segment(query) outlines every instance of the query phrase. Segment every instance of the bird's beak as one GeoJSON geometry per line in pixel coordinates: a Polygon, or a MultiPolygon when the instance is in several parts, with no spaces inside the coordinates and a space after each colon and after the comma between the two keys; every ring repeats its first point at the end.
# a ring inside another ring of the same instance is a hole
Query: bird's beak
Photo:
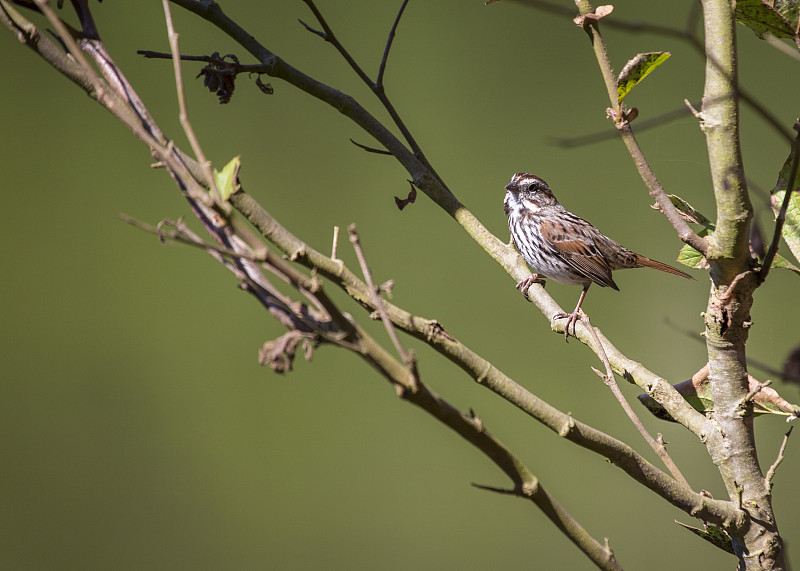
{"type": "Polygon", "coordinates": [[[515,181],[511,181],[510,183],[505,186],[505,189],[509,191],[515,192],[519,192],[519,187],[515,181]]]}

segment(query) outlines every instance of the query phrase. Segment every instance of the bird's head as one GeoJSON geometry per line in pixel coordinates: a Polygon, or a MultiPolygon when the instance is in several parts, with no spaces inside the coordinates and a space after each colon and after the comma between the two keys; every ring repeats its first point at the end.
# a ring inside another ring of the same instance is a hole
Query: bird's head
{"type": "Polygon", "coordinates": [[[546,182],[540,178],[534,175],[526,173],[516,173],[506,187],[506,205],[507,207],[513,204],[519,204],[524,205],[532,211],[537,211],[543,207],[559,204],[546,182]]]}

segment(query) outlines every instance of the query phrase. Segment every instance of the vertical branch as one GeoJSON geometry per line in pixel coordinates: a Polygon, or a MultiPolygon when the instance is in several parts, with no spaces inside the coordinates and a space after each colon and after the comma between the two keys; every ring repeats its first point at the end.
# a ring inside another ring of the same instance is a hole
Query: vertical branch
{"type": "Polygon", "coordinates": [[[179,108],[179,120],[195,155],[209,183],[215,202],[221,203],[221,196],[217,188],[215,179],[212,172],[211,164],[205,156],[189,120],[185,97],[179,46],[179,37],[174,29],[171,12],[168,0],[162,0],[162,2],[172,55],[179,108]]]}
{"type": "Polygon", "coordinates": [[[745,267],[745,259],[749,254],[748,245],[750,220],[752,216],[752,207],[747,190],[741,153],[739,130],[738,78],[735,19],[730,0],[703,0],[702,5],[704,10],[706,58],[704,95],[700,116],[702,129],[705,133],[717,210],[716,229],[710,241],[709,259],[721,261],[716,268],[712,267],[712,279],[718,284],[729,284],[745,267]]]}
{"type": "Polygon", "coordinates": [[[750,524],[744,531],[733,534],[734,553],[740,558],[739,569],[785,569],[783,546],[773,513],[769,486],[759,467],[753,427],[753,404],[747,398],[749,383],[746,365],[746,345],[751,319],[752,293],[757,284],[757,275],[750,270],[749,235],[752,207],[746,187],[739,138],[739,124],[736,25],[732,0],[702,0],[704,19],[706,62],[702,110],[699,114],[706,141],[717,212],[716,231],[709,237],[707,257],[711,266],[712,287],[707,309],[704,315],[711,387],[714,408],[709,416],[717,428],[707,441],[708,450],[723,479],[729,498],[738,502],[750,517],[750,524]]]}

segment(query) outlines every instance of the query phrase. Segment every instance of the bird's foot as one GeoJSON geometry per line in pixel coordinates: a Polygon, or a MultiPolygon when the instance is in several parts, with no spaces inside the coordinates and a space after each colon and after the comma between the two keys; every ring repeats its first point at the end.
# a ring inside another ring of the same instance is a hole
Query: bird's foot
{"type": "Polygon", "coordinates": [[[538,283],[544,287],[546,283],[543,275],[536,273],[534,273],[529,276],[516,284],[516,288],[520,290],[523,295],[527,295],[527,292],[531,285],[538,283]]]}
{"type": "Polygon", "coordinates": [[[571,336],[577,338],[575,327],[576,327],[576,322],[582,318],[580,317],[586,316],[582,309],[578,308],[574,312],[570,313],[561,312],[555,315],[554,319],[568,318],[564,328],[564,333],[565,341],[568,342],[568,338],[570,334],[570,325],[572,328],[571,336]]]}

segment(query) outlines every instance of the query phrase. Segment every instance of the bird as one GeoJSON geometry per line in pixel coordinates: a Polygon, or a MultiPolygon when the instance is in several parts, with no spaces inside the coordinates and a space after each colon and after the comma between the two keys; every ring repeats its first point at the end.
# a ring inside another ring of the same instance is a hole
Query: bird
{"type": "Polygon", "coordinates": [[[574,337],[576,324],[582,313],[581,307],[590,286],[595,283],[600,286],[620,290],[612,276],[613,271],[622,269],[648,267],[688,279],[695,279],[685,272],[663,263],[650,259],[624,247],[599,231],[595,226],[566,209],[558,201],[547,183],[537,176],[526,173],[516,173],[505,187],[504,210],[513,242],[534,273],[517,283],[515,287],[525,295],[533,283],[545,284],[547,278],[566,285],[580,285],[583,289],[573,313],[558,313],[555,318],[568,318],[564,331],[565,338],[568,342],[570,325],[574,337]]]}

